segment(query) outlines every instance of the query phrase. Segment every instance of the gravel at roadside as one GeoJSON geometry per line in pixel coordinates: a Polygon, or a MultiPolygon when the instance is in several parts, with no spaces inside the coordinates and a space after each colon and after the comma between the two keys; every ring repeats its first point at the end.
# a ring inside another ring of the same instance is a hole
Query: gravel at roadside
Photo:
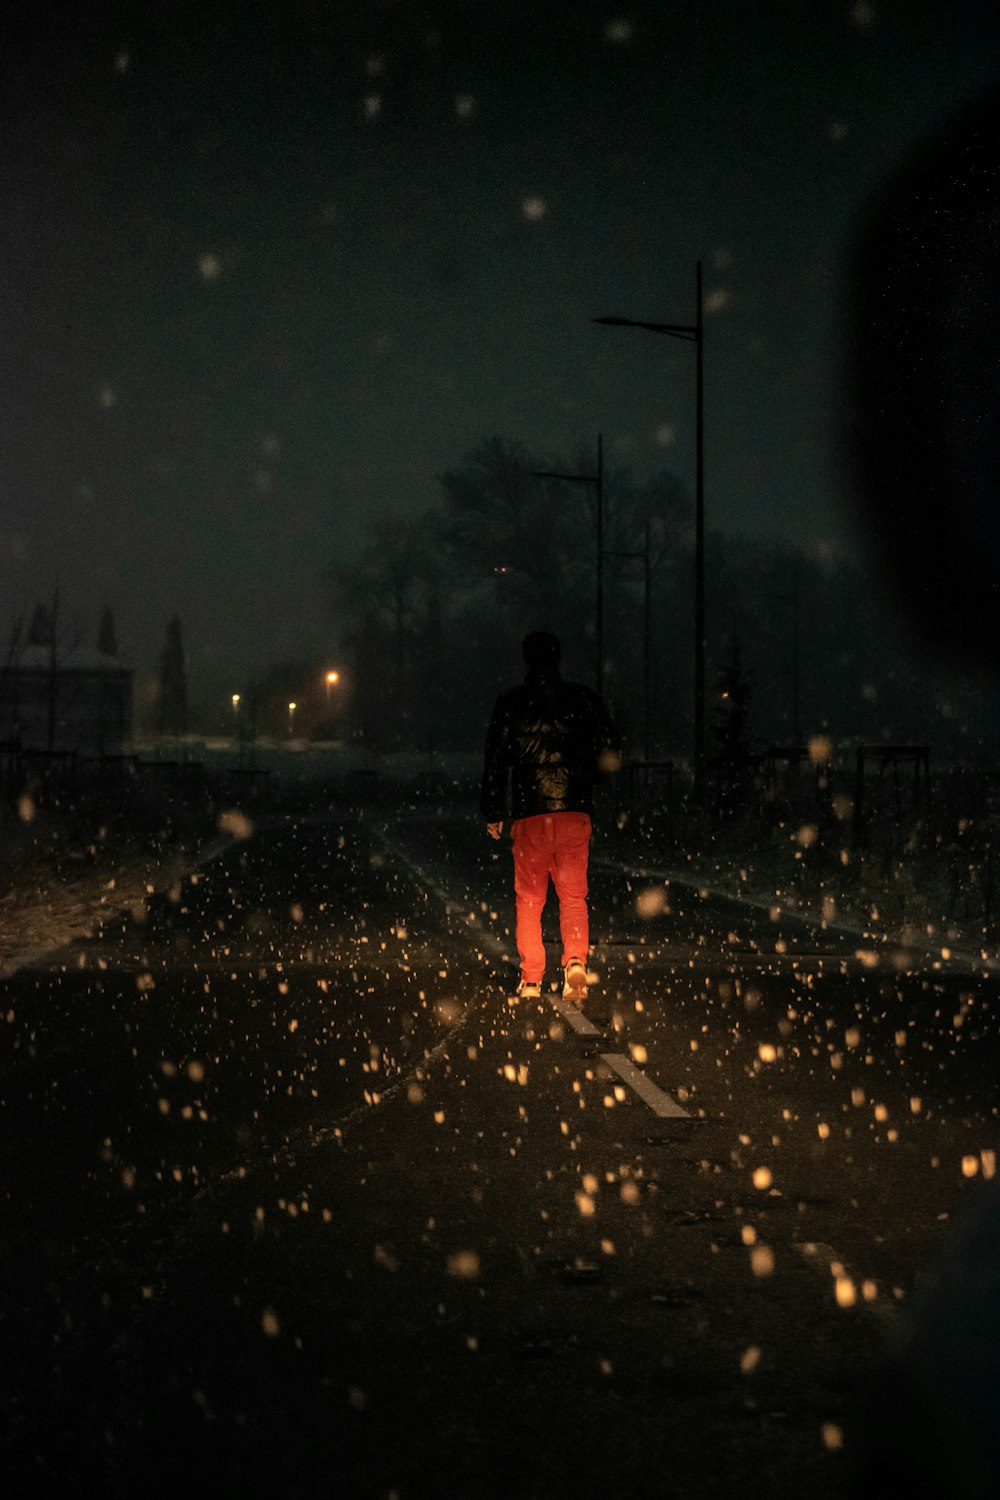
{"type": "Polygon", "coordinates": [[[123,911],[140,912],[149,895],[170,888],[191,868],[225,847],[232,839],[209,826],[179,835],[126,833],[112,825],[85,826],[71,816],[35,809],[25,818],[16,807],[4,807],[0,823],[0,976],[7,975],[48,952],[90,935],[110,914],[123,911]]]}

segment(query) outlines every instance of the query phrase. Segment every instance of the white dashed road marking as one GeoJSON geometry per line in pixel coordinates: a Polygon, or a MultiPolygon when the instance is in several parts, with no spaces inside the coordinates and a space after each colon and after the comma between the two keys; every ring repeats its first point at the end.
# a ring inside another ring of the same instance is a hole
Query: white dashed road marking
{"type": "MultiPolygon", "coordinates": [[[[841,1306],[858,1306],[874,1318],[891,1326],[898,1316],[898,1302],[894,1291],[861,1274],[846,1262],[832,1246],[820,1242],[804,1242],[795,1246],[804,1261],[821,1275],[831,1278],[835,1297],[841,1306]]],[[[660,1118],[689,1119],[690,1115],[672,1096],[660,1088],[623,1054],[600,1053],[601,1060],[660,1118]]],[[[451,917],[467,913],[467,907],[455,902],[438,882],[397,847],[391,844],[383,832],[382,839],[409,867],[421,884],[433,891],[451,917]]],[[[582,1037],[602,1034],[577,1005],[564,1001],[561,996],[551,992],[548,998],[553,1007],[574,1031],[582,1037]]],[[[466,930],[468,938],[481,948],[487,947],[500,957],[507,957],[507,947],[494,935],[470,924],[466,930]]]]}
{"type": "MultiPolygon", "coordinates": [[[[493,934],[474,923],[474,914],[468,914],[468,907],[455,902],[441,884],[388,838],[383,830],[380,835],[382,843],[407,865],[420,884],[432,891],[451,917],[465,913],[470,927],[467,935],[480,949],[487,948],[500,957],[507,957],[506,946],[493,934]]],[[[602,1060],[660,1118],[690,1118],[689,1113],[667,1093],[655,1084],[625,1056],[615,1053],[603,1053],[602,1060]]],[[[583,1036],[597,1036],[602,1034],[577,1005],[565,1001],[555,993],[548,996],[555,1009],[576,1033],[583,1036]]]]}
{"type": "Polygon", "coordinates": [[[689,1113],[670,1095],[655,1084],[629,1059],[622,1054],[602,1053],[601,1060],[619,1076],[656,1115],[662,1118],[689,1118],[689,1113]]]}
{"type": "Polygon", "coordinates": [[[569,1003],[557,995],[550,995],[550,1000],[552,1005],[563,1018],[578,1034],[592,1036],[601,1034],[600,1029],[591,1022],[577,1005],[569,1003]]]}

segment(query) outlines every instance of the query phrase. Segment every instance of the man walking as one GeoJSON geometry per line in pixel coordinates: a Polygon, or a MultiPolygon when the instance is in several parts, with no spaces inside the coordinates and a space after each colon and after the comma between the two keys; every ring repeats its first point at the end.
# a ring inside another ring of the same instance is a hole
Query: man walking
{"type": "Polygon", "coordinates": [[[540,998],[545,965],[541,917],[551,876],[559,902],[564,997],[580,1004],[586,997],[589,940],[587,871],[595,779],[599,773],[616,770],[620,762],[620,735],[599,695],[583,685],[562,680],[559,667],[561,649],[557,636],[537,630],[524,637],[523,653],[527,671],[524,683],[502,694],[496,701],[487,736],[480,805],[491,838],[500,839],[507,816],[507,785],[510,772],[517,945],[521,965],[518,998],[540,998]]]}

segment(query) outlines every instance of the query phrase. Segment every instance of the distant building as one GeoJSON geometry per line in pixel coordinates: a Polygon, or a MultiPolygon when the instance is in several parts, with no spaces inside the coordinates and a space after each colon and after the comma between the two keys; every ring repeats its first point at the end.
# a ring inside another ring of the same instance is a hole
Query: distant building
{"type": "Polygon", "coordinates": [[[77,647],[52,671],[49,648],[44,645],[27,645],[9,666],[0,662],[0,741],[18,740],[24,749],[77,751],[85,755],[119,754],[131,739],[133,674],[115,658],[85,646],[77,647]]]}

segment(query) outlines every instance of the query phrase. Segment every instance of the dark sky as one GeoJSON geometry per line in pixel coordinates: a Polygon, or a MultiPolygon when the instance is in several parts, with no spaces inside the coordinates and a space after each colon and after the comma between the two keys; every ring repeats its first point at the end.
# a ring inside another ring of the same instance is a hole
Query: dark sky
{"type": "Polygon", "coordinates": [[[60,583],[68,608],[92,631],[104,602],[115,607],[124,655],[142,674],[152,671],[170,613],[182,614],[196,699],[222,699],[274,659],[323,653],[333,642],[322,589],[324,567],[359,539],[367,514],[433,505],[439,473],[492,432],[555,453],[602,429],[610,456],[645,474],[665,464],[692,476],[694,351],[672,340],[591,325],[596,314],[693,322],[695,260],[705,262],[707,504],[709,525],[782,534],[809,545],[854,545],[835,441],[846,265],[860,212],[896,161],[997,75],[1000,7],[973,0],[836,3],[832,0],[440,3],[222,3],[8,4],[0,22],[3,130],[0,385],[0,624],[60,583]]]}

